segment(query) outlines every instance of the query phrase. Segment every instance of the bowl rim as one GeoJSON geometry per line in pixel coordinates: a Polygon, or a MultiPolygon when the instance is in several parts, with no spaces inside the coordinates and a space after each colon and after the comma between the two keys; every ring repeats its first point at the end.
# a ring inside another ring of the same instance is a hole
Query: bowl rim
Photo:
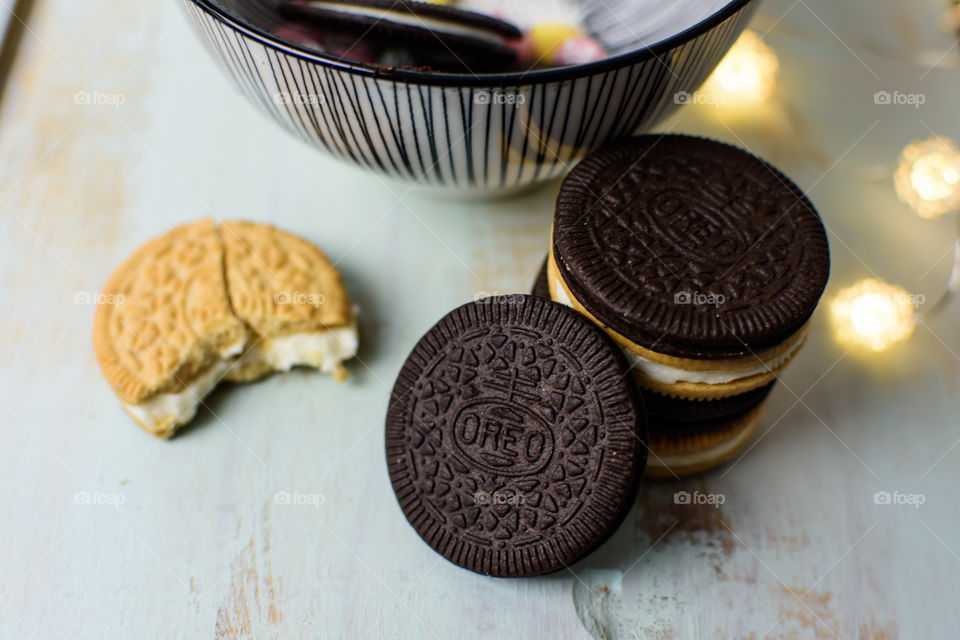
{"type": "Polygon", "coordinates": [[[545,69],[488,74],[453,73],[397,68],[387,68],[365,63],[356,62],[320,53],[281,39],[231,14],[211,0],[188,0],[193,4],[232,28],[242,32],[265,45],[285,52],[303,60],[314,62],[351,73],[399,82],[456,87],[517,86],[569,80],[604,72],[653,59],[711,30],[742,10],[754,0],[729,0],[721,9],[686,29],[651,45],[605,58],[599,61],[584,64],[545,69]]]}

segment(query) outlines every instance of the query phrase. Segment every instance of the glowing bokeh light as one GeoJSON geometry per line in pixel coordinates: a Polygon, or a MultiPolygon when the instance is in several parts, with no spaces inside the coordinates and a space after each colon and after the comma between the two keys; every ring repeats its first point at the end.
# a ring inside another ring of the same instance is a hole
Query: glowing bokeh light
{"type": "Polygon", "coordinates": [[[899,287],[874,279],[865,279],[841,290],[833,300],[830,309],[836,336],[839,342],[849,346],[861,346],[876,352],[884,351],[895,344],[908,338],[915,328],[916,297],[899,287]]]}
{"type": "Polygon", "coordinates": [[[758,33],[746,29],[705,84],[700,93],[724,95],[724,104],[743,105],[757,104],[768,99],[773,93],[779,68],[779,61],[775,51],[764,42],[758,33]]]}
{"type": "Polygon", "coordinates": [[[911,206],[918,215],[925,218],[936,218],[960,209],[960,151],[952,141],[947,138],[937,136],[909,144],[901,154],[899,164],[894,176],[894,185],[899,198],[911,206]]]}

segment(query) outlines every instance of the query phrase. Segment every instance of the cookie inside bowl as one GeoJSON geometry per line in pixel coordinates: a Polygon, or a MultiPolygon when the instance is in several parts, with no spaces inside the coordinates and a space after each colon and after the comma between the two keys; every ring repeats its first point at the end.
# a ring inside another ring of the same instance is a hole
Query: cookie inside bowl
{"type": "MultiPolygon", "coordinates": [[[[497,4],[511,6],[502,0],[446,0],[447,5],[418,3],[418,18],[444,19],[452,8],[469,13],[470,28],[445,34],[438,49],[433,31],[420,32],[418,41],[397,36],[392,29],[411,29],[411,21],[384,29],[389,50],[372,48],[355,32],[331,40],[319,25],[326,17],[307,25],[290,21],[291,14],[312,8],[294,0],[183,0],[187,16],[221,69],[253,105],[289,132],[320,151],[380,175],[432,192],[488,197],[512,194],[563,175],[590,151],[612,140],[646,131],[684,104],[677,96],[694,92],[713,70],[749,22],[758,2],[747,0],[536,0],[536,15],[516,11],[506,16],[513,25],[493,16],[497,4]],[[483,71],[474,70],[460,46],[476,36],[471,27],[483,23],[483,37],[495,32],[484,51],[503,52],[502,44],[537,37],[553,66],[492,64],[494,57],[481,54],[483,71]],[[563,41],[580,45],[588,61],[555,64],[571,51],[550,48],[551,38],[572,32],[582,35],[563,41]],[[410,44],[424,40],[435,41],[427,58],[411,58],[410,44]],[[458,62],[467,62],[459,71],[438,68],[437,50],[458,62]],[[477,7],[491,12],[477,19],[477,7]]],[[[393,10],[401,0],[322,0],[326,10],[336,3],[393,10]]],[[[520,8],[534,6],[532,1],[512,3],[520,8]]]]}
{"type": "Polygon", "coordinates": [[[367,67],[464,74],[515,73],[593,63],[653,46],[704,23],[725,8],[744,3],[737,0],[542,0],[533,3],[510,0],[448,0],[424,2],[409,0],[207,0],[229,14],[272,39],[313,54],[367,67]]]}

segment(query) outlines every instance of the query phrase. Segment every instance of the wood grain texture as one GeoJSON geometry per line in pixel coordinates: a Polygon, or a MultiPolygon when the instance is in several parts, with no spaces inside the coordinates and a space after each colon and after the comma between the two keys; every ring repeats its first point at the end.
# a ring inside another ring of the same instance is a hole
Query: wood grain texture
{"type": "MultiPolygon", "coordinates": [[[[383,418],[394,377],[412,345],[441,315],[481,292],[528,291],[546,251],[555,183],[512,200],[480,202],[443,199],[380,180],[316,154],[267,122],[232,90],[170,1],[42,0],[35,7],[0,108],[0,502],[0,638],[167,637],[276,638],[356,637],[743,638],[955,638],[960,532],[955,486],[960,482],[960,306],[918,328],[910,342],[881,357],[863,358],[834,344],[822,309],[815,317],[809,342],[773,393],[756,445],[733,466],[684,483],[648,483],[620,532],[570,573],[526,581],[491,580],[460,570],[432,553],[407,524],[390,491],[383,451],[383,418]],[[321,246],[336,264],[360,310],[363,345],[347,384],[299,370],[245,388],[225,386],[212,396],[193,427],[170,442],[157,442],[127,419],[99,372],[90,341],[95,294],[122,259],[147,239],[179,223],[205,216],[270,221],[321,246]],[[874,504],[879,490],[925,496],[921,506],[874,504]],[[723,504],[676,504],[677,491],[723,500],[723,504]]],[[[834,268],[827,296],[856,279],[876,275],[932,299],[948,273],[952,221],[918,221],[896,200],[889,176],[902,145],[935,131],[960,140],[954,36],[936,29],[939,0],[850,2],[769,0],[755,22],[780,54],[782,84],[778,101],[741,118],[707,105],[690,106],[660,128],[714,136],[753,149],[809,190],[828,227],[834,268]],[[873,104],[875,90],[925,93],[922,110],[873,104]]]]}

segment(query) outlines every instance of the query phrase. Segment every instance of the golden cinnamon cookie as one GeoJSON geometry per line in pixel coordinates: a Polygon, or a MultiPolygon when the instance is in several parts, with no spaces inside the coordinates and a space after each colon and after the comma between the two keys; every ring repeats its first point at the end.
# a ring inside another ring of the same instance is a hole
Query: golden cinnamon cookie
{"type": "Polygon", "coordinates": [[[94,347],[102,371],[130,415],[147,431],[165,439],[193,418],[202,401],[222,379],[244,381],[300,365],[315,366],[343,378],[342,362],[356,354],[357,334],[349,298],[335,269],[321,252],[307,242],[266,225],[228,223],[219,229],[209,220],[180,226],[146,243],[112,275],[102,293],[94,321],[94,347]],[[290,303],[283,293],[322,291],[323,301],[306,310],[290,303]],[[267,301],[265,287],[277,289],[273,299],[267,301]],[[227,229],[234,241],[223,240],[227,229]]]}
{"type": "Polygon", "coordinates": [[[744,448],[756,431],[762,417],[765,401],[753,409],[720,425],[712,425],[709,429],[701,431],[689,427],[672,431],[677,426],[660,424],[653,418],[650,423],[650,449],[645,477],[657,479],[671,479],[706,472],[728,461],[744,448]]]}

